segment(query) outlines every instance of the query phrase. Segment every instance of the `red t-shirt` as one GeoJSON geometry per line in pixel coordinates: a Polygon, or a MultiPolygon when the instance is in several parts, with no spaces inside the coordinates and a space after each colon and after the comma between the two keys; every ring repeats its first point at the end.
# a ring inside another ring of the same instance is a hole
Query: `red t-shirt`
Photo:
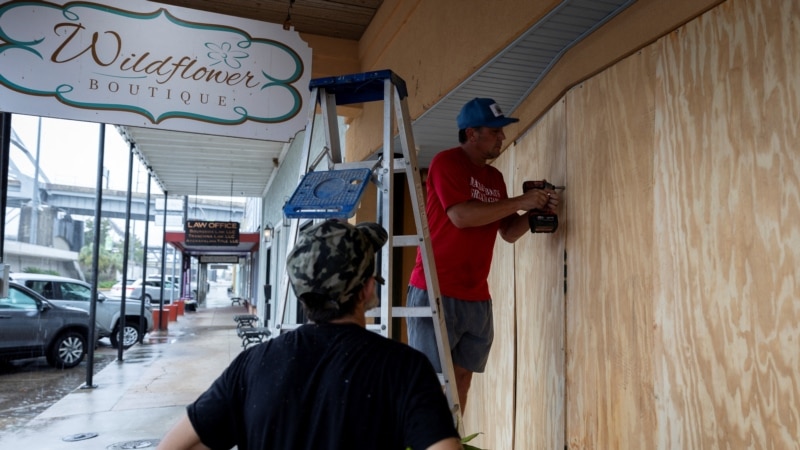
{"type": "MultiPolygon", "coordinates": [[[[506,186],[501,172],[490,165],[478,166],[472,163],[460,146],[437,153],[428,168],[426,210],[441,295],[469,301],[484,301],[490,299],[487,280],[492,260],[494,244],[501,221],[478,227],[458,228],[450,220],[446,212],[449,207],[472,199],[487,202],[494,202],[507,198],[506,186]]],[[[421,289],[427,289],[420,252],[418,248],[416,263],[410,278],[410,284],[421,289]]]]}

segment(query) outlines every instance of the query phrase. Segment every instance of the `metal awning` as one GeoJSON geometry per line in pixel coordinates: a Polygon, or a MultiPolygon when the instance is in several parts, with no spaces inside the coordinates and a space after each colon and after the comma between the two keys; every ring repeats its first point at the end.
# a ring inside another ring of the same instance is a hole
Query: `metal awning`
{"type": "Polygon", "coordinates": [[[288,143],[217,136],[157,129],[125,126],[117,128],[125,139],[132,144],[143,163],[153,175],[160,187],[171,196],[195,195],[229,197],[263,197],[269,181],[277,168],[279,160],[288,147],[288,143]]]}

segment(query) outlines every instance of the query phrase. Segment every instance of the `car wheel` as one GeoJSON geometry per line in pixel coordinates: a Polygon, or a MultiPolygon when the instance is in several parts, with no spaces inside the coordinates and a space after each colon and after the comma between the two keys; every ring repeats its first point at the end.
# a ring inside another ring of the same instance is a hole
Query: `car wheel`
{"type": "Polygon", "coordinates": [[[144,297],[145,304],[152,304],[152,298],[149,294],[145,294],[144,297]]]}
{"type": "Polygon", "coordinates": [[[72,368],[78,365],[84,358],[86,351],[86,337],[77,331],[67,331],[58,336],[53,342],[47,354],[47,362],[53,367],[60,369],[72,368]]]}
{"type": "MultiPolygon", "coordinates": [[[[131,321],[126,321],[123,331],[123,348],[128,349],[139,341],[140,337],[140,333],[138,325],[131,321]]],[[[114,331],[110,337],[111,344],[114,348],[118,348],[118,340],[119,330],[116,326],[114,331]]]]}

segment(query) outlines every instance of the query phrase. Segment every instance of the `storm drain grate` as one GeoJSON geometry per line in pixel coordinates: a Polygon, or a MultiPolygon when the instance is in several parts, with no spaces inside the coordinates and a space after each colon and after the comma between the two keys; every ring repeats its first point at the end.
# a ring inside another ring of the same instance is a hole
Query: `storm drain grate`
{"type": "Polygon", "coordinates": [[[98,436],[98,433],[92,432],[88,432],[84,433],[80,433],[68,436],[63,437],[62,440],[66,442],[73,442],[80,441],[93,438],[98,436]]]}
{"type": "Polygon", "coordinates": [[[146,439],[142,440],[130,441],[113,444],[107,447],[108,450],[140,449],[147,448],[156,447],[160,441],[159,439],[146,439]]]}

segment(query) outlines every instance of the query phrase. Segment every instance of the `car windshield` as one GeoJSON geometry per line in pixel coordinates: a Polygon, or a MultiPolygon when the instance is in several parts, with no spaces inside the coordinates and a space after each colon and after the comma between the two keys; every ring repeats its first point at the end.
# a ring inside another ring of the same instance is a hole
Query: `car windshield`
{"type": "Polygon", "coordinates": [[[88,287],[75,283],[62,283],[61,288],[63,300],[72,300],[89,301],[91,297],[91,291],[88,287]]]}

